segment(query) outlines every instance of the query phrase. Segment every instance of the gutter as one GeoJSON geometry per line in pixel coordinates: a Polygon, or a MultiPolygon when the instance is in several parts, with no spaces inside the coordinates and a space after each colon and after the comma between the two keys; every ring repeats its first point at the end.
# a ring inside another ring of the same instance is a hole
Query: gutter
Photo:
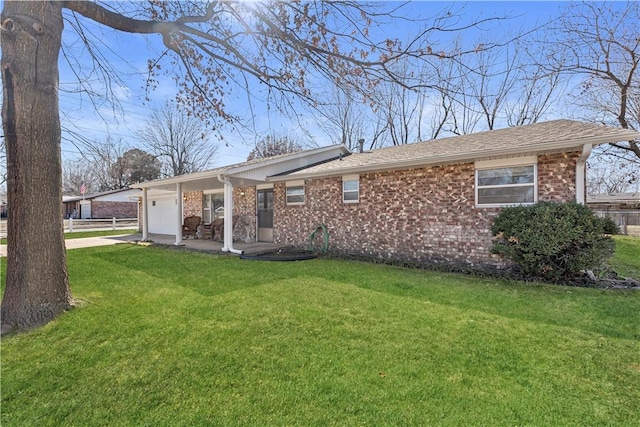
{"type": "Polygon", "coordinates": [[[576,163],[576,202],[584,205],[586,202],[586,162],[590,155],[592,150],[592,144],[584,144],[580,155],[576,163]]]}
{"type": "Polygon", "coordinates": [[[236,254],[243,254],[242,250],[233,249],[233,186],[229,178],[219,173],[217,177],[220,182],[224,184],[224,235],[222,252],[228,252],[236,254]]]}

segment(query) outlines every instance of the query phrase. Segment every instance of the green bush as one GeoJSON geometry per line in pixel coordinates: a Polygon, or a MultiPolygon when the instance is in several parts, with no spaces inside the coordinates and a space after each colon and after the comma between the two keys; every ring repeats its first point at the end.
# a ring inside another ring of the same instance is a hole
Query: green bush
{"type": "Polygon", "coordinates": [[[605,234],[620,234],[620,230],[618,226],[615,221],[608,217],[604,217],[603,219],[602,217],[603,225],[603,230],[605,234]]]}
{"type": "Polygon", "coordinates": [[[560,203],[542,202],[535,205],[510,207],[504,208],[494,222],[491,229],[494,240],[492,251],[516,263],[526,275],[553,281],[565,280],[577,277],[585,270],[597,270],[605,266],[608,259],[613,255],[615,244],[612,237],[605,235],[611,231],[611,220],[597,217],[588,207],[575,203],[560,203]]]}

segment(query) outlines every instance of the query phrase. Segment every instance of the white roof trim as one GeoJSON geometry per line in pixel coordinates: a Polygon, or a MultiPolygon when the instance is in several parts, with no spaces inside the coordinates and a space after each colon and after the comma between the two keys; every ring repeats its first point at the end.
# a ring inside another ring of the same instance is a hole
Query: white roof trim
{"type": "Polygon", "coordinates": [[[336,157],[340,153],[349,153],[348,148],[343,144],[327,146],[269,158],[226,166],[206,171],[197,172],[168,178],[139,183],[131,186],[132,188],[143,189],[165,188],[178,183],[184,183],[207,180],[213,180],[218,181],[218,176],[221,175],[233,178],[237,174],[242,174],[246,175],[247,172],[256,171],[272,165],[276,165],[288,162],[292,162],[319,154],[325,153],[329,154],[333,151],[336,152],[336,157]]]}

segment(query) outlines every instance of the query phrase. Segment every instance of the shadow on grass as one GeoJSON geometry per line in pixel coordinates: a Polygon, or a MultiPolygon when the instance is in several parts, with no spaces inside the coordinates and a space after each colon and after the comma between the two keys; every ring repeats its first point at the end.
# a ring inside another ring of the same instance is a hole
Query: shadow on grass
{"type": "Polygon", "coordinates": [[[118,245],[106,248],[95,248],[69,252],[72,291],[74,283],[87,283],[100,292],[156,292],[162,289],[192,293],[207,297],[297,278],[320,278],[334,282],[347,284],[382,293],[464,309],[470,309],[498,316],[579,329],[612,337],[631,339],[640,339],[640,331],[631,319],[638,318],[637,305],[640,301],[640,293],[632,291],[612,291],[485,279],[457,274],[427,271],[370,264],[364,262],[321,259],[289,263],[279,263],[240,260],[237,256],[199,253],[163,247],[144,247],[132,245],[118,245]]]}

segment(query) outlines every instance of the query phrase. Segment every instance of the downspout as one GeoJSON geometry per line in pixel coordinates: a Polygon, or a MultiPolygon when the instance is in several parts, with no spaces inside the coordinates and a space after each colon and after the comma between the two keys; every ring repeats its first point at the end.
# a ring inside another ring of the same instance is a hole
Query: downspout
{"type": "Polygon", "coordinates": [[[176,230],[176,239],[174,245],[176,246],[180,246],[184,245],[182,238],[183,213],[182,196],[182,183],[178,182],[176,185],[176,224],[175,222],[176,230]]]}
{"type": "Polygon", "coordinates": [[[146,242],[149,238],[149,229],[148,224],[149,220],[148,209],[148,191],[145,186],[142,193],[142,221],[143,225],[142,230],[142,240],[146,242]]]}
{"type": "Polygon", "coordinates": [[[580,155],[577,161],[576,166],[576,202],[580,204],[585,204],[586,200],[586,162],[590,155],[592,150],[592,144],[584,144],[580,155]]]}
{"type": "Polygon", "coordinates": [[[222,252],[229,252],[237,254],[243,254],[242,250],[233,249],[233,186],[229,178],[219,173],[218,180],[224,184],[224,235],[222,252]]]}

